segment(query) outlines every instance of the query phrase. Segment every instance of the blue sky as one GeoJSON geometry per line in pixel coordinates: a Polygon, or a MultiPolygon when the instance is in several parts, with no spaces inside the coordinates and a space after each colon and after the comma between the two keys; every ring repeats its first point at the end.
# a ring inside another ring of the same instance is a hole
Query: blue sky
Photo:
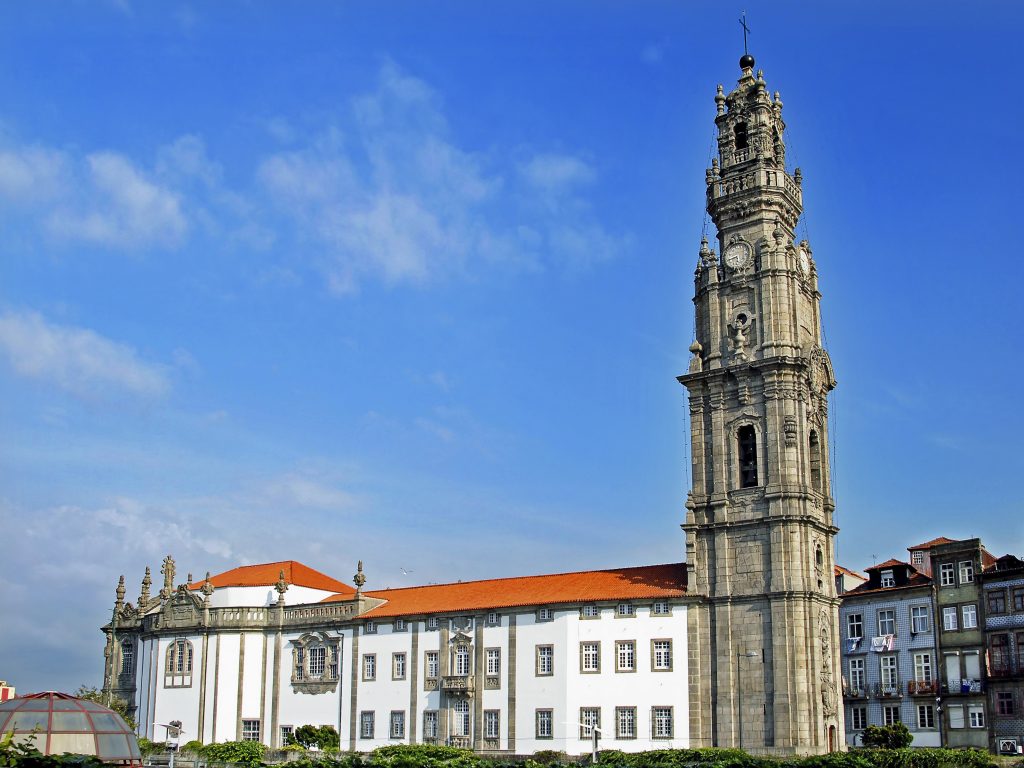
{"type": "MultiPolygon", "coordinates": [[[[736,10],[711,2],[410,2],[154,4],[9,2],[0,9],[0,486],[5,545],[0,563],[0,673],[24,691],[99,683],[103,624],[122,572],[134,601],[144,567],[173,552],[181,575],[291,557],[346,580],[362,558],[371,587],[681,560],[688,457],[684,390],[677,384],[692,337],[692,278],[703,222],[704,175],[713,136],[715,84],[734,85],[742,46],[736,10]]],[[[1021,378],[1019,220],[1023,108],[1015,92],[1022,8],[1008,3],[863,3],[853,7],[808,3],[747,3],[752,53],[785,103],[789,162],[804,169],[806,216],[800,228],[818,259],[828,346],[840,381],[831,408],[840,562],[859,569],[934,536],[980,536],[996,554],[1024,551],[1021,517],[1021,409],[1012,404],[1021,378]]]]}

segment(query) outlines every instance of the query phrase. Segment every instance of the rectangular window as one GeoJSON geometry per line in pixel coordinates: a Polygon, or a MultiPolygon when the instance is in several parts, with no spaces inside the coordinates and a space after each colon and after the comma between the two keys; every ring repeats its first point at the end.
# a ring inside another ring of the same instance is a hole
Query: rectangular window
{"type": "Polygon", "coordinates": [[[878,619],[878,635],[896,635],[895,612],[893,609],[884,609],[878,611],[877,617],[878,619]]]}
{"type": "Polygon", "coordinates": [[[968,706],[968,723],[970,728],[984,728],[985,726],[984,706],[979,704],[978,705],[972,704],[968,706]]]}
{"type": "Polygon", "coordinates": [[[121,664],[120,673],[123,675],[129,675],[134,673],[134,645],[130,642],[124,642],[121,647],[121,664]]]}
{"type": "Polygon", "coordinates": [[[1024,587],[1014,587],[1012,591],[1012,597],[1013,611],[1018,612],[1024,612],[1024,587]]]}
{"type": "Polygon", "coordinates": [[[740,482],[742,488],[754,487],[758,485],[757,456],[756,434],[753,425],[740,426],[737,434],[740,482]]]}
{"type": "Polygon", "coordinates": [[[470,675],[471,657],[469,646],[460,644],[455,647],[452,660],[453,662],[453,674],[460,676],[470,675]]]}
{"type": "Polygon", "coordinates": [[[426,628],[429,630],[437,630],[439,627],[439,617],[427,617],[426,624],[426,628]]]}
{"type": "Polygon", "coordinates": [[[580,667],[580,671],[584,673],[596,673],[600,672],[600,643],[596,641],[580,642],[580,656],[581,660],[580,667]]]}
{"type": "Polygon", "coordinates": [[[406,620],[402,619],[396,619],[393,626],[393,631],[400,632],[407,630],[407,624],[406,620]]]}
{"type": "Polygon", "coordinates": [[[581,607],[580,612],[581,618],[586,619],[595,619],[600,618],[600,608],[595,605],[585,605],[581,607]]]}
{"type": "Polygon", "coordinates": [[[863,637],[863,618],[861,613],[852,613],[847,615],[847,637],[850,639],[859,639],[863,637]]]}
{"type": "MultiPolygon", "coordinates": [[[[594,707],[582,707],[580,710],[580,717],[579,721],[580,725],[580,739],[592,739],[594,728],[600,729],[601,725],[600,708],[594,707]]],[[[600,730],[597,735],[600,737],[600,730]]]]}
{"type": "Polygon", "coordinates": [[[536,676],[547,676],[553,674],[553,660],[554,654],[552,645],[538,645],[536,648],[536,676]]]}
{"type": "Polygon", "coordinates": [[[652,739],[669,739],[673,738],[673,711],[672,707],[652,707],[652,739]]]}
{"type": "Polygon", "coordinates": [[[917,710],[918,729],[932,729],[935,727],[934,714],[934,709],[933,705],[918,705],[917,710]]]}
{"type": "Polygon", "coordinates": [[[890,569],[881,572],[880,583],[881,581],[881,587],[885,588],[894,587],[895,585],[894,571],[890,569]]]}
{"type": "Polygon", "coordinates": [[[867,723],[867,709],[863,706],[856,706],[851,708],[851,726],[853,730],[865,730],[867,723]]]}
{"type": "Polygon", "coordinates": [[[372,621],[366,621],[364,625],[364,634],[375,634],[377,631],[377,626],[376,622],[372,621]]]}
{"type": "Polygon", "coordinates": [[[468,700],[462,699],[456,701],[453,706],[452,715],[452,735],[459,736],[467,737],[471,735],[470,706],[468,700]]]}
{"type": "Polygon", "coordinates": [[[376,654],[364,654],[362,667],[363,673],[362,679],[365,681],[372,681],[376,679],[376,654]]]}
{"type": "Polygon", "coordinates": [[[439,651],[425,651],[425,679],[436,679],[439,674],[439,651]]]}
{"type": "Polygon", "coordinates": [[[496,626],[500,624],[500,615],[496,612],[491,611],[487,615],[486,623],[490,626],[496,626]]]}
{"type": "Polygon", "coordinates": [[[995,693],[996,705],[996,714],[1002,716],[1012,716],[1015,712],[1015,704],[1012,691],[999,691],[995,693]]]}
{"type": "Polygon", "coordinates": [[[242,722],[242,741],[250,741],[259,742],[261,739],[261,721],[258,719],[244,719],[242,722]]]}
{"type": "Polygon", "coordinates": [[[438,714],[437,710],[425,710],[423,714],[423,737],[428,740],[437,738],[438,734],[438,714]]]}
{"type": "Polygon", "coordinates": [[[630,603],[621,603],[617,605],[616,612],[616,616],[620,618],[635,617],[635,606],[630,603]]]}
{"type": "Polygon", "coordinates": [[[961,729],[965,727],[965,723],[964,710],[962,705],[949,705],[947,708],[950,729],[961,729]]]}
{"type": "Polygon", "coordinates": [[[880,661],[881,680],[882,690],[884,695],[896,695],[898,691],[897,657],[894,655],[889,656],[881,656],[880,661]]]}
{"type": "Polygon", "coordinates": [[[963,656],[965,676],[968,680],[976,681],[981,679],[980,651],[965,651],[963,656]]]}
{"type": "Polygon", "coordinates": [[[673,662],[672,657],[672,641],[669,639],[652,640],[652,671],[671,671],[673,662]]]}
{"type": "Polygon", "coordinates": [[[294,726],[290,725],[282,725],[280,728],[280,742],[282,746],[286,746],[292,744],[294,740],[293,741],[294,726]]]}
{"type": "Polygon", "coordinates": [[[923,564],[924,560],[924,555],[923,551],[919,550],[912,551],[911,560],[911,564],[915,566],[919,566],[923,564]]]}
{"type": "Polygon", "coordinates": [[[394,653],[392,656],[392,678],[395,680],[403,680],[406,676],[406,653],[403,652],[399,653],[394,653]]]}
{"type": "Polygon", "coordinates": [[[318,678],[322,677],[326,668],[326,648],[322,646],[315,646],[308,649],[309,667],[309,676],[312,678],[318,678]]]}
{"type": "Polygon", "coordinates": [[[390,738],[395,739],[402,739],[405,735],[405,711],[392,711],[390,714],[390,738]]]}
{"type": "Polygon", "coordinates": [[[931,682],[933,678],[932,675],[932,663],[930,653],[914,653],[914,668],[915,680],[921,682],[931,682]]]}
{"type": "Polygon", "coordinates": [[[484,710],[484,738],[491,739],[498,739],[500,736],[500,710],[484,710]]]}
{"type": "Polygon", "coordinates": [[[371,711],[364,711],[360,713],[360,738],[365,739],[370,739],[374,738],[375,722],[375,713],[371,711]]]}
{"type": "Polygon", "coordinates": [[[954,563],[944,563],[940,565],[940,586],[955,586],[955,578],[954,563]]]}
{"type": "Polygon", "coordinates": [[[1012,672],[1010,647],[1008,634],[995,634],[990,637],[989,659],[990,663],[990,674],[994,676],[1004,676],[1012,672]]]}
{"type": "Polygon", "coordinates": [[[635,641],[616,641],[616,672],[634,672],[636,668],[635,653],[635,641]]]}
{"type": "Polygon", "coordinates": [[[636,724],[636,707],[616,707],[615,711],[616,715],[616,739],[634,739],[637,737],[636,724]]]}
{"type": "Polygon", "coordinates": [[[884,725],[892,725],[901,722],[900,711],[899,705],[885,705],[883,708],[883,721],[884,725]]]}
{"type": "Polygon", "coordinates": [[[553,738],[553,710],[549,709],[536,709],[536,739],[549,739],[553,738]]]}
{"type": "Polygon", "coordinates": [[[972,561],[959,561],[959,579],[961,584],[973,583],[974,579],[974,566],[972,561]]]}
{"type": "Polygon", "coordinates": [[[653,604],[652,609],[652,615],[670,615],[670,607],[668,602],[664,601],[658,601],[653,604]]]}
{"type": "Polygon", "coordinates": [[[977,613],[976,604],[962,605],[962,629],[971,629],[977,627],[977,613]]]}
{"type": "Polygon", "coordinates": [[[990,614],[1002,614],[1006,613],[1006,590],[987,591],[987,609],[990,614]]]}
{"type": "Polygon", "coordinates": [[[927,606],[913,606],[911,609],[911,631],[916,634],[921,633],[926,633],[930,631],[930,623],[929,610],[927,606]]]}
{"type": "Polygon", "coordinates": [[[1016,635],[1017,661],[1018,670],[1024,671],[1024,632],[1018,632],[1016,635]]]}
{"type": "Polygon", "coordinates": [[[853,658],[849,660],[850,687],[852,692],[856,694],[863,693],[865,688],[865,660],[862,658],[853,658]]]}
{"type": "Polygon", "coordinates": [[[537,621],[545,622],[546,621],[551,621],[553,618],[553,611],[549,608],[540,608],[537,612],[537,621]]]}
{"type": "Polygon", "coordinates": [[[485,666],[486,674],[490,676],[495,676],[500,675],[501,669],[501,652],[500,648],[485,648],[485,666]]]}
{"type": "Polygon", "coordinates": [[[958,630],[957,609],[954,605],[953,607],[944,607],[942,612],[943,618],[943,629],[947,631],[958,630]]]}

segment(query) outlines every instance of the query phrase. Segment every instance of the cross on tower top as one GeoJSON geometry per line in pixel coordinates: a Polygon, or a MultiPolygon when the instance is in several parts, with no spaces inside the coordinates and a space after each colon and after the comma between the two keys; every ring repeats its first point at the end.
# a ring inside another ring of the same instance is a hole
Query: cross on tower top
{"type": "Polygon", "coordinates": [[[746,23],[746,14],[745,10],[744,10],[740,19],[739,20],[740,25],[743,29],[744,49],[744,54],[748,56],[747,37],[750,31],[750,30],[746,23]]]}

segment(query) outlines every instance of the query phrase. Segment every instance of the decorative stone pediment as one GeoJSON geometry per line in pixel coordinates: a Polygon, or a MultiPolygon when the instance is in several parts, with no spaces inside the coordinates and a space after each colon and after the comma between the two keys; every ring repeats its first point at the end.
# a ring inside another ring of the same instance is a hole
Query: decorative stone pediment
{"type": "Polygon", "coordinates": [[[202,601],[195,595],[189,591],[185,585],[181,585],[163,605],[161,611],[161,627],[179,627],[192,626],[198,624],[202,615],[202,601]]]}
{"type": "Polygon", "coordinates": [[[292,641],[292,668],[291,683],[295,692],[313,695],[335,692],[339,681],[341,637],[315,631],[306,633],[292,641]]]}

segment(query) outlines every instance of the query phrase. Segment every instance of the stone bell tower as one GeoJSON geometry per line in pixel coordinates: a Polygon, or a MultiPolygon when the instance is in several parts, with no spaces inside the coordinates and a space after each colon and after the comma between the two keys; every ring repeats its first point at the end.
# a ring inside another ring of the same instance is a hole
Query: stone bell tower
{"type": "Polygon", "coordinates": [[[820,753],[839,748],[842,735],[837,637],[838,619],[833,574],[834,507],[829,480],[827,394],[836,384],[828,354],[822,347],[817,268],[808,242],[796,242],[795,229],[802,210],[801,171],[786,172],[782,99],[771,94],[751,55],[739,60],[742,73],[735,90],[716,92],[718,155],[707,172],[707,209],[717,229],[717,249],[702,240],[695,278],[695,333],[688,373],[678,378],[690,395],[693,486],[686,503],[687,562],[695,603],[688,613],[692,746],[739,747],[762,754],[820,753]]]}

